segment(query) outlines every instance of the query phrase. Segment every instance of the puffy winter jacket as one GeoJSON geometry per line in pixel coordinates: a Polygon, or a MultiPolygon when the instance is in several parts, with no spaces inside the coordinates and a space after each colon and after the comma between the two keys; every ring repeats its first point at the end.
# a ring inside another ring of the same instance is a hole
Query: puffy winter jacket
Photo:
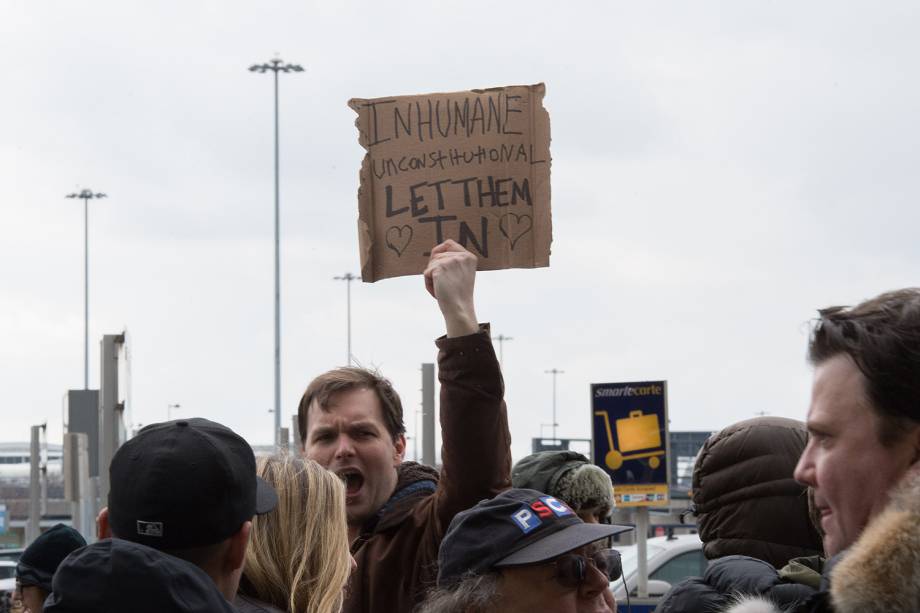
{"type": "Polygon", "coordinates": [[[697,522],[706,557],[712,560],[727,555],[746,555],[766,561],[780,569],[792,558],[822,554],[822,541],[809,516],[806,488],[793,479],[793,472],[806,443],[806,431],[803,423],[797,420],[774,417],[761,417],[743,421],[728,427],[710,437],[699,453],[694,467],[692,489],[697,522]]]}
{"type": "Polygon", "coordinates": [[[776,571],[792,559],[819,555],[822,551],[821,538],[811,520],[805,487],[793,480],[793,472],[806,443],[806,431],[803,423],[796,420],[773,417],[761,417],[743,421],[728,427],[710,437],[699,452],[693,472],[692,495],[705,556],[712,561],[704,577],[689,579],[672,587],[655,611],[662,613],[691,613],[723,610],[737,594],[774,594],[785,604],[793,604],[807,597],[814,590],[781,577],[776,571]]]}
{"type": "Polygon", "coordinates": [[[711,562],[703,577],[685,580],[672,588],[656,609],[656,613],[714,613],[724,610],[736,599],[738,594],[757,595],[767,598],[783,607],[791,607],[807,600],[816,590],[806,585],[785,580],[775,568],[767,562],[746,556],[727,556],[711,562]]]}

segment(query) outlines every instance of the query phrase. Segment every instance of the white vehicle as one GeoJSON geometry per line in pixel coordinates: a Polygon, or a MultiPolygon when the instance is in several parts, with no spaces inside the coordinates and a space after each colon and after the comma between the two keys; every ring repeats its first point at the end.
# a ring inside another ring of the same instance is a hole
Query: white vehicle
{"type": "Polygon", "coordinates": [[[16,564],[15,562],[0,560],[0,611],[7,611],[15,588],[16,564]]]}
{"type": "Polygon", "coordinates": [[[702,542],[697,534],[668,536],[647,539],[648,598],[639,600],[637,596],[638,568],[637,545],[616,548],[621,552],[623,571],[623,578],[611,582],[610,587],[616,598],[618,611],[627,612],[627,598],[626,593],[628,588],[632,613],[642,613],[652,611],[670,587],[688,577],[704,575],[707,562],[702,550],[702,542]]]}

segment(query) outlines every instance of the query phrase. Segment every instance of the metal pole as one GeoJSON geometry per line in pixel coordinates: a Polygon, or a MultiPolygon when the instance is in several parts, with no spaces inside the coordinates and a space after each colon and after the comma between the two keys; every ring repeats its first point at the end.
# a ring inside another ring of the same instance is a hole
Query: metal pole
{"type": "Polygon", "coordinates": [[[352,366],[351,332],[351,311],[350,288],[352,277],[349,273],[346,285],[347,287],[347,348],[348,366],[352,366]]]}
{"type": "Polygon", "coordinates": [[[638,563],[637,572],[638,581],[637,586],[637,598],[648,598],[648,580],[647,557],[647,538],[649,523],[649,511],[647,507],[639,507],[637,510],[637,520],[636,524],[637,536],[637,558],[638,563]]]}
{"type": "Polygon", "coordinates": [[[546,374],[552,374],[553,378],[553,398],[552,405],[553,417],[552,421],[553,433],[553,439],[557,441],[556,432],[557,425],[556,414],[556,376],[559,374],[564,374],[565,371],[559,370],[553,367],[553,369],[545,371],[546,374]]]}
{"type": "Polygon", "coordinates": [[[279,439],[280,443],[278,448],[276,452],[285,455],[289,453],[289,448],[290,436],[288,428],[281,428],[279,432],[279,439]]]}
{"type": "Polygon", "coordinates": [[[553,437],[554,441],[557,440],[557,429],[556,406],[556,374],[554,371],[553,376],[553,414],[552,418],[553,426],[553,437]]]}
{"type": "Polygon", "coordinates": [[[350,285],[352,281],[358,278],[358,277],[349,272],[341,276],[337,276],[332,279],[337,280],[342,280],[346,282],[347,286],[347,353],[347,362],[348,366],[351,366],[353,362],[353,356],[351,346],[351,310],[350,285]]]}
{"type": "Polygon", "coordinates": [[[422,462],[430,466],[436,466],[435,449],[435,367],[433,363],[422,363],[422,395],[423,419],[422,462]]]}
{"type": "Polygon", "coordinates": [[[419,416],[423,414],[423,409],[416,409],[415,413],[414,426],[415,434],[413,437],[413,457],[414,461],[419,462],[418,447],[418,440],[421,435],[419,425],[419,416]]]}
{"type": "Polygon", "coordinates": [[[500,334],[493,338],[493,340],[497,340],[499,344],[500,362],[500,366],[504,367],[503,366],[503,341],[510,341],[514,338],[506,336],[502,334],[500,334]]]}
{"type": "Polygon", "coordinates": [[[85,194],[82,199],[84,200],[84,237],[85,273],[84,277],[85,281],[84,294],[85,319],[84,332],[84,390],[88,390],[88,371],[89,355],[88,332],[88,198],[85,194]]]}
{"type": "Polygon", "coordinates": [[[280,251],[279,160],[279,120],[278,73],[277,69],[274,73],[274,127],[275,135],[274,168],[275,197],[274,212],[274,257],[275,261],[274,274],[275,287],[274,294],[274,345],[274,435],[275,443],[277,447],[281,423],[280,394],[280,251]]]}
{"type": "Polygon", "coordinates": [[[31,427],[30,458],[30,493],[29,516],[27,527],[25,543],[27,545],[40,535],[40,435],[42,426],[38,425],[31,427]]]}
{"type": "Polygon", "coordinates": [[[274,214],[274,318],[274,433],[273,437],[275,446],[279,444],[281,426],[280,357],[281,352],[280,345],[280,195],[279,178],[280,174],[279,137],[279,95],[278,72],[300,72],[304,69],[297,65],[283,63],[281,59],[276,57],[266,64],[250,66],[249,71],[263,73],[269,71],[273,72],[274,84],[274,214]]]}
{"type": "Polygon", "coordinates": [[[88,200],[108,197],[103,193],[95,193],[88,188],[84,188],[78,193],[73,193],[66,195],[66,198],[74,199],[77,198],[84,200],[84,390],[88,390],[89,351],[88,334],[88,200]]]}

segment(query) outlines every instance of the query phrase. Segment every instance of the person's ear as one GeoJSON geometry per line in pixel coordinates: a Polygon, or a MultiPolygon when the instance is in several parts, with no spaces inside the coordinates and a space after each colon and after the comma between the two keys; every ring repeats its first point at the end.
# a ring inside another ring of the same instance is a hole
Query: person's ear
{"type": "Polygon", "coordinates": [[[399,434],[396,438],[394,442],[395,453],[394,454],[394,465],[399,465],[404,461],[406,448],[406,438],[404,434],[399,434]]]}
{"type": "Polygon", "coordinates": [[[252,526],[252,521],[245,521],[238,531],[229,538],[230,545],[227,551],[224,563],[226,570],[233,571],[242,568],[245,562],[245,555],[249,542],[252,526]]]}
{"type": "Polygon", "coordinates": [[[101,509],[96,518],[96,534],[97,540],[104,540],[112,537],[109,521],[109,513],[107,505],[101,509]]]}

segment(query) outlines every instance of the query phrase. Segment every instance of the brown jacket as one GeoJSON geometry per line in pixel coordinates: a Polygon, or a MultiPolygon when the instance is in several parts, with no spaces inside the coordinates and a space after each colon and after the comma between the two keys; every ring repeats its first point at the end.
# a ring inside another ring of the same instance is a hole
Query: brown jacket
{"type": "Polygon", "coordinates": [[[438,550],[445,531],[455,514],[510,487],[510,441],[501,373],[491,342],[488,325],[482,325],[478,334],[448,339],[444,337],[437,340],[440,389],[440,417],[442,433],[442,467],[439,475],[434,469],[410,462],[401,466],[395,493],[378,514],[362,527],[362,533],[351,546],[358,567],[350,580],[344,609],[345,613],[409,613],[424,597],[424,593],[436,582],[438,550]]]}

